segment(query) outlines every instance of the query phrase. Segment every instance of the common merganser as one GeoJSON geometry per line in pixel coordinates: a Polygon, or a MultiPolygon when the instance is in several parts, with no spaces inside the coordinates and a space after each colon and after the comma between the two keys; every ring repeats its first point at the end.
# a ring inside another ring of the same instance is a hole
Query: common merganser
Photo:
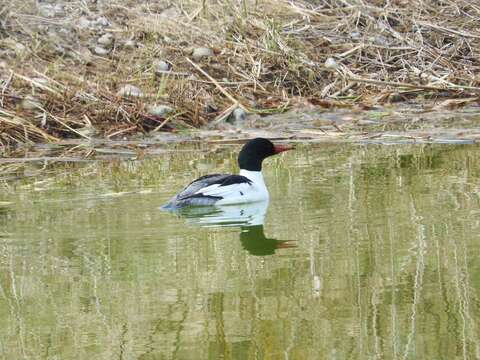
{"type": "Polygon", "coordinates": [[[269,196],[262,174],[262,163],[265,158],[294,148],[293,147],[284,145],[275,145],[267,139],[261,138],[256,138],[247,142],[240,151],[238,158],[238,164],[240,168],[240,175],[222,174],[215,174],[202,176],[189,184],[179,193],[170,199],[171,200],[161,208],[167,210],[180,208],[186,206],[197,206],[224,205],[248,203],[268,200],[269,196]]]}

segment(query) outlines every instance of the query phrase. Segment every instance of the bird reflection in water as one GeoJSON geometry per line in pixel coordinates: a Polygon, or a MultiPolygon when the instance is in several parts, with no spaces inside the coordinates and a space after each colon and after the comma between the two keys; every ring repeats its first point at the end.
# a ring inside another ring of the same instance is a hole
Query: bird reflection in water
{"type": "Polygon", "coordinates": [[[263,201],[254,203],[218,206],[190,207],[180,208],[175,211],[176,214],[186,219],[186,223],[206,227],[239,227],[241,231],[240,234],[240,240],[244,249],[248,251],[251,255],[260,256],[270,255],[274,254],[277,249],[282,249],[296,247],[293,241],[275,239],[266,237],[264,233],[264,221],[268,206],[268,201],[263,201]]]}

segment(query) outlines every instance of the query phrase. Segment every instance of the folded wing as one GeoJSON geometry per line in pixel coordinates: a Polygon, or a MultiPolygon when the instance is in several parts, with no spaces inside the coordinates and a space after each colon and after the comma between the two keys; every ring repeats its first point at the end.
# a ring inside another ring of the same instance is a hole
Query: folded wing
{"type": "Polygon", "coordinates": [[[190,205],[212,205],[216,202],[230,196],[242,196],[247,189],[252,186],[252,181],[246,177],[240,175],[220,174],[213,174],[200,177],[188,185],[179,193],[172,198],[163,208],[180,207],[190,205]]]}

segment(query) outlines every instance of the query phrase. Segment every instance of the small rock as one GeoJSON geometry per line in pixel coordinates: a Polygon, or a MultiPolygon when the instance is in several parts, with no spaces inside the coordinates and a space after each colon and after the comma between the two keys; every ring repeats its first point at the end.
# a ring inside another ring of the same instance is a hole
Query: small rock
{"type": "Polygon", "coordinates": [[[113,35],[109,33],[107,33],[101,36],[101,37],[97,39],[97,43],[107,46],[110,46],[113,42],[113,35]]]}
{"type": "Polygon", "coordinates": [[[132,85],[128,85],[130,84],[123,86],[117,93],[118,96],[127,97],[142,97],[143,95],[142,91],[137,87],[132,85]]]}
{"type": "Polygon", "coordinates": [[[388,46],[390,45],[390,41],[385,37],[380,35],[378,36],[372,36],[368,37],[367,41],[374,44],[382,46],[388,46]]]}
{"type": "Polygon", "coordinates": [[[104,48],[99,46],[96,46],[94,49],[94,53],[98,55],[103,56],[107,55],[110,51],[110,50],[104,48]]]}
{"type": "Polygon", "coordinates": [[[126,41],[125,42],[123,46],[126,48],[128,48],[132,49],[137,47],[137,45],[136,41],[135,41],[131,39],[126,41]]]}
{"type": "Polygon", "coordinates": [[[75,31],[70,27],[66,27],[58,29],[58,32],[59,36],[66,40],[70,42],[75,42],[77,39],[77,35],[75,31]]]}
{"type": "Polygon", "coordinates": [[[27,96],[22,100],[21,105],[21,107],[25,110],[33,110],[37,109],[42,106],[41,102],[37,99],[31,96],[27,96]]]}
{"type": "Polygon", "coordinates": [[[39,7],[39,11],[40,15],[46,18],[54,18],[56,14],[56,12],[54,6],[50,4],[43,4],[43,5],[39,7]]]}
{"type": "Polygon", "coordinates": [[[380,123],[377,121],[369,120],[365,119],[361,119],[357,121],[357,125],[362,126],[376,125],[380,123]]]}
{"type": "Polygon", "coordinates": [[[359,40],[361,37],[361,33],[357,31],[353,31],[355,32],[350,33],[350,37],[355,40],[359,40]]]}
{"type": "Polygon", "coordinates": [[[46,35],[49,39],[50,42],[56,45],[62,40],[58,33],[52,28],[50,29],[48,29],[46,35]]]}
{"type": "Polygon", "coordinates": [[[207,104],[205,107],[205,112],[208,114],[217,113],[218,111],[218,107],[213,104],[207,104]]]}
{"type": "Polygon", "coordinates": [[[232,111],[232,112],[228,118],[225,121],[230,124],[235,125],[242,125],[245,120],[247,117],[246,111],[239,107],[232,111]]]}
{"type": "Polygon", "coordinates": [[[86,29],[91,27],[92,26],[92,22],[85,17],[82,17],[78,20],[77,25],[78,27],[82,29],[86,29]]]}
{"type": "Polygon", "coordinates": [[[174,112],[174,110],[172,107],[165,105],[152,105],[147,108],[149,114],[155,116],[163,117],[168,114],[174,112]]]}
{"type": "Polygon", "coordinates": [[[59,55],[66,55],[67,53],[67,52],[63,46],[59,44],[56,44],[53,46],[53,50],[59,55]]]}
{"type": "Polygon", "coordinates": [[[192,57],[196,60],[199,60],[204,57],[209,57],[214,56],[214,53],[212,49],[204,47],[201,47],[193,49],[192,57]]]}
{"type": "Polygon", "coordinates": [[[37,24],[33,26],[32,25],[32,30],[34,30],[40,33],[44,32],[48,32],[49,28],[49,26],[44,24],[37,24]]]}
{"type": "MultiPolygon", "coordinates": [[[[19,54],[23,53],[27,50],[26,46],[12,38],[8,38],[0,41],[0,51],[4,51],[6,49],[10,49],[14,51],[19,54]]],[[[0,30],[1,28],[1,23],[0,25],[0,30]]]]}
{"type": "Polygon", "coordinates": [[[395,93],[391,93],[388,98],[389,102],[393,103],[402,101],[403,99],[402,95],[399,93],[397,92],[393,92],[395,93]]]}
{"type": "Polygon", "coordinates": [[[332,58],[330,57],[325,61],[324,66],[328,69],[337,69],[338,67],[338,63],[332,58]]]}
{"type": "Polygon", "coordinates": [[[167,19],[171,20],[176,18],[180,16],[181,15],[177,8],[178,7],[172,6],[162,11],[159,15],[159,17],[163,19],[167,19]]]}
{"type": "Polygon", "coordinates": [[[110,24],[106,17],[102,16],[96,19],[96,24],[104,27],[109,26],[110,24]]]}
{"type": "Polygon", "coordinates": [[[26,46],[21,43],[16,43],[15,46],[15,52],[20,53],[18,54],[23,54],[27,50],[26,46]]]}
{"type": "Polygon", "coordinates": [[[246,113],[244,109],[239,107],[237,107],[232,113],[230,117],[228,122],[235,124],[238,124],[244,122],[246,119],[246,113]]]}
{"type": "Polygon", "coordinates": [[[188,43],[186,42],[182,42],[178,45],[181,46],[182,46],[182,53],[186,56],[191,56],[195,48],[187,46],[188,43]]]}
{"type": "Polygon", "coordinates": [[[373,42],[378,45],[388,47],[390,45],[390,41],[385,37],[380,35],[375,37],[373,42]]]}
{"type": "Polygon", "coordinates": [[[65,11],[64,6],[63,4],[55,4],[54,7],[55,12],[56,16],[64,16],[66,15],[65,11]]]}
{"type": "Polygon", "coordinates": [[[153,62],[154,72],[157,74],[161,74],[164,72],[170,71],[171,67],[171,66],[168,62],[161,60],[157,60],[153,62]]]}
{"type": "Polygon", "coordinates": [[[35,83],[42,85],[48,85],[49,81],[46,79],[42,77],[33,77],[32,80],[34,81],[33,85],[35,85],[35,83]]]}

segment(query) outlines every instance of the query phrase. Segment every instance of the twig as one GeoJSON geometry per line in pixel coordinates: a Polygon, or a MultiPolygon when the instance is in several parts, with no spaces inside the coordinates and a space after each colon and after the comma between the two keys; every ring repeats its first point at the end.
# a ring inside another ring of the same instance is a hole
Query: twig
{"type": "Polygon", "coordinates": [[[52,93],[60,97],[61,95],[61,93],[56,90],[49,87],[36,81],[35,80],[19,74],[18,73],[14,73],[14,77],[15,76],[34,85],[39,88],[43,89],[52,93]]]}
{"type": "Polygon", "coordinates": [[[449,33],[457,35],[464,37],[468,37],[473,38],[480,39],[480,35],[469,33],[462,31],[456,30],[449,28],[437,25],[430,23],[419,21],[418,20],[418,24],[438,30],[449,33]]]}
{"type": "Polygon", "coordinates": [[[10,71],[10,74],[8,78],[5,82],[3,86],[2,87],[2,93],[1,91],[2,98],[0,100],[0,106],[4,107],[3,101],[5,96],[5,92],[8,87],[9,86],[11,81],[13,77],[13,71],[10,71]]]}
{"type": "Polygon", "coordinates": [[[480,88],[476,87],[468,86],[455,85],[451,85],[444,87],[440,87],[428,85],[415,84],[405,83],[401,83],[386,81],[359,78],[357,77],[346,76],[345,79],[356,82],[367,83],[377,85],[391,86],[399,88],[406,88],[419,89],[440,91],[469,90],[477,92],[480,92],[480,88]]]}
{"type": "Polygon", "coordinates": [[[132,126],[130,127],[125,129],[121,129],[111,134],[107,135],[107,138],[110,139],[110,138],[123,133],[133,130],[137,128],[137,126],[132,126]]]}
{"type": "Polygon", "coordinates": [[[187,57],[187,61],[191,63],[191,64],[214,84],[221,92],[237,106],[242,108],[246,111],[248,110],[236,99],[225,90],[216,80],[207,73],[199,66],[194,62],[187,57]]]}

